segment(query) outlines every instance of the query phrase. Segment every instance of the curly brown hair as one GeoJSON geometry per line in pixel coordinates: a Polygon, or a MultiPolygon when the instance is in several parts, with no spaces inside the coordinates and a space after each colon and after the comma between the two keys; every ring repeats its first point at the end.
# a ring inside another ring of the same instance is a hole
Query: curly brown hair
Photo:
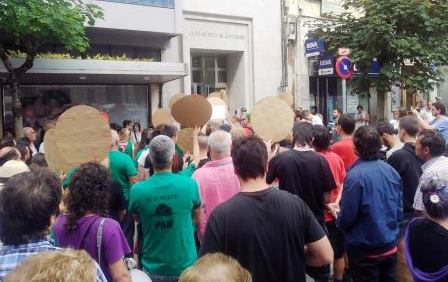
{"type": "Polygon", "coordinates": [[[72,179],[68,187],[67,206],[68,215],[67,216],[66,228],[69,230],[74,230],[77,225],[77,221],[87,213],[90,212],[102,216],[108,216],[109,192],[108,193],[109,182],[109,173],[107,169],[99,163],[93,162],[89,162],[79,166],[72,179]]]}

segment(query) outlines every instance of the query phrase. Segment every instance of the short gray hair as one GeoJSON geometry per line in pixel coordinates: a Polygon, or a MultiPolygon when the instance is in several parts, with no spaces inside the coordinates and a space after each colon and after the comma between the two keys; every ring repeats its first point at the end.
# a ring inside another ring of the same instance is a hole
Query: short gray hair
{"type": "Polygon", "coordinates": [[[153,167],[158,170],[170,168],[172,161],[175,151],[175,146],[174,142],[170,137],[163,135],[155,136],[150,143],[150,157],[153,167]]]}
{"type": "Polygon", "coordinates": [[[209,137],[208,142],[210,149],[213,153],[220,154],[230,154],[231,150],[232,140],[230,133],[227,132],[222,130],[217,130],[212,133],[209,137]]]}

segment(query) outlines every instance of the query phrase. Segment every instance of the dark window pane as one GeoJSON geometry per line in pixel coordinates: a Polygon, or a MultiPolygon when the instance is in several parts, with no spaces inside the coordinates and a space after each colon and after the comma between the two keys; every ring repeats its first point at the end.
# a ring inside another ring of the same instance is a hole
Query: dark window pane
{"type": "Polygon", "coordinates": [[[217,62],[218,68],[226,68],[226,57],[217,57],[217,62]]]}
{"type": "Polygon", "coordinates": [[[218,71],[218,83],[227,83],[227,72],[225,71],[218,71]]]}
{"type": "Polygon", "coordinates": [[[202,81],[202,72],[200,71],[192,71],[193,84],[194,83],[201,83],[202,81]]]}

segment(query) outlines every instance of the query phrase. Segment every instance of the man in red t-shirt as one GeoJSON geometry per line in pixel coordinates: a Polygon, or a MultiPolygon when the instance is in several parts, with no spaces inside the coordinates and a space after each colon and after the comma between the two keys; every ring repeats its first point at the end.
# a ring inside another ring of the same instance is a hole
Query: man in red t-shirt
{"type": "Polygon", "coordinates": [[[342,231],[336,228],[335,218],[336,218],[339,208],[339,202],[341,195],[346,172],[343,160],[335,153],[330,150],[330,146],[331,134],[328,129],[320,125],[315,125],[313,128],[313,146],[316,151],[326,159],[328,163],[336,184],[336,189],[333,189],[331,195],[331,200],[324,215],[326,226],[328,230],[330,241],[334,251],[334,264],[333,262],[334,276],[333,281],[343,281],[345,264],[344,257],[345,253],[344,242],[344,236],[342,231]]]}
{"type": "Polygon", "coordinates": [[[352,165],[357,159],[357,157],[354,152],[354,146],[353,142],[352,137],[355,127],[355,120],[351,117],[345,114],[340,116],[336,125],[336,130],[340,137],[340,141],[331,146],[331,151],[332,151],[341,157],[342,161],[343,160],[346,171],[348,171],[352,165]]]}

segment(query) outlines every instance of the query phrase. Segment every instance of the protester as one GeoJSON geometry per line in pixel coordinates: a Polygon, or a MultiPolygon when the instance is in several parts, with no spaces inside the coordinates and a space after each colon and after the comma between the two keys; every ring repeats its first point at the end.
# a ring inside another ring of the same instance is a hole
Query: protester
{"type": "Polygon", "coordinates": [[[37,135],[34,129],[30,127],[25,127],[23,130],[25,137],[29,142],[29,148],[31,152],[31,157],[38,153],[34,143],[35,143],[37,139],[37,135]]]}
{"type": "MultiPolygon", "coordinates": [[[[116,131],[111,130],[112,138],[111,146],[111,150],[108,155],[109,159],[109,169],[111,176],[112,180],[120,184],[124,198],[128,204],[130,194],[131,185],[137,182],[137,171],[134,164],[133,160],[127,155],[123,153],[118,150],[118,145],[119,137],[116,131]]],[[[134,220],[130,214],[126,214],[122,221],[120,223],[124,233],[127,239],[129,246],[133,246],[133,241],[135,230],[134,220]]]]}
{"type": "Polygon", "coordinates": [[[32,157],[32,158],[30,162],[30,165],[35,165],[41,167],[48,167],[48,163],[47,162],[44,154],[40,153],[39,153],[32,157]]]}
{"type": "Polygon", "coordinates": [[[56,121],[52,120],[48,120],[44,122],[43,128],[44,132],[41,138],[42,142],[40,143],[38,152],[42,154],[45,154],[45,145],[44,138],[45,134],[48,130],[53,129],[56,127],[56,121]]]}
{"type": "Polygon", "coordinates": [[[423,119],[425,121],[428,123],[432,122],[432,121],[434,118],[431,111],[432,103],[431,101],[426,102],[426,100],[423,100],[423,99],[419,101],[418,110],[420,115],[423,119]]]}
{"type": "Polygon", "coordinates": [[[24,137],[23,137],[18,140],[16,147],[19,151],[21,156],[21,159],[27,164],[29,164],[30,161],[32,156],[32,152],[30,148],[30,143],[28,139],[24,137]]]}
{"type": "Polygon", "coordinates": [[[359,159],[349,171],[345,180],[340,204],[341,210],[337,220],[337,226],[346,232],[346,239],[347,253],[350,265],[350,273],[354,282],[363,281],[395,281],[397,242],[399,235],[399,224],[402,219],[402,207],[401,184],[399,175],[392,167],[378,159],[381,142],[378,132],[373,127],[363,126],[356,131],[354,138],[355,149],[359,159]]]}
{"type": "MultiPolygon", "coordinates": [[[[337,187],[330,168],[326,159],[313,151],[312,147],[313,133],[313,128],[311,124],[307,123],[299,123],[294,125],[293,132],[293,139],[294,148],[279,154],[270,160],[266,180],[271,185],[277,178],[279,182],[279,188],[297,195],[306,203],[313,213],[320,225],[325,228],[324,212],[327,203],[329,203],[331,198],[331,191],[337,187]]],[[[330,274],[330,265],[316,268],[312,266],[307,266],[307,274],[319,281],[328,281],[330,274]]]]}
{"type": "Polygon", "coordinates": [[[329,237],[334,253],[334,260],[333,269],[334,275],[333,282],[343,281],[345,265],[344,257],[345,253],[344,240],[343,232],[336,227],[335,219],[337,218],[339,203],[343,187],[343,183],[346,175],[346,171],[342,159],[336,154],[330,150],[331,133],[323,126],[317,125],[313,127],[313,146],[316,151],[327,160],[334,178],[336,185],[331,194],[331,201],[326,205],[325,220],[325,224],[328,230],[329,237]]]}
{"type": "Polygon", "coordinates": [[[397,261],[397,281],[410,281],[411,279],[406,263],[404,251],[405,247],[404,241],[402,239],[407,225],[414,215],[413,203],[415,194],[422,171],[421,167],[423,163],[418,158],[415,152],[415,145],[416,139],[419,129],[418,120],[412,116],[405,116],[399,120],[399,134],[400,141],[404,144],[402,149],[397,150],[388,158],[387,163],[391,165],[398,173],[402,179],[403,220],[400,224],[400,242],[398,246],[397,261]]]}
{"type": "Polygon", "coordinates": [[[18,282],[41,281],[61,282],[96,281],[96,266],[89,254],[82,250],[63,249],[63,250],[43,252],[38,254],[27,257],[16,269],[8,274],[5,278],[4,282],[18,282]]]}
{"type": "Polygon", "coordinates": [[[198,138],[198,142],[200,154],[199,160],[200,159],[198,166],[198,169],[202,167],[212,159],[209,156],[209,147],[208,145],[209,137],[204,135],[199,135],[198,138]]]}
{"type": "Polygon", "coordinates": [[[402,149],[397,150],[389,157],[388,162],[398,173],[402,179],[404,222],[405,220],[404,228],[408,221],[413,218],[414,214],[413,203],[420,177],[422,174],[422,166],[423,162],[417,157],[415,148],[416,146],[417,135],[419,130],[418,120],[412,116],[407,116],[401,119],[400,118],[399,131],[399,139],[404,144],[402,149]]]}
{"type": "Polygon", "coordinates": [[[438,173],[433,174],[431,178],[426,178],[424,183],[421,184],[422,199],[426,212],[426,218],[420,218],[416,219],[409,224],[406,237],[407,245],[407,259],[409,267],[413,275],[414,281],[419,282],[431,282],[448,281],[448,184],[448,176],[445,174],[438,173]]]}
{"type": "Polygon", "coordinates": [[[130,120],[124,120],[122,123],[122,129],[126,128],[127,129],[130,131],[132,131],[133,125],[132,121],[130,120]]]}
{"type": "Polygon", "coordinates": [[[323,230],[305,203],[298,196],[270,187],[266,182],[266,171],[268,156],[266,145],[257,137],[250,137],[238,140],[232,150],[232,156],[233,164],[241,185],[241,192],[222,204],[215,208],[208,220],[204,239],[200,251],[200,257],[209,253],[220,252],[233,257],[244,267],[252,273],[254,281],[260,282],[265,281],[305,281],[305,265],[322,266],[332,262],[333,254],[330,244],[323,230]]]}
{"type": "Polygon", "coordinates": [[[424,162],[422,169],[422,175],[420,178],[419,184],[416,191],[413,206],[417,215],[421,215],[424,210],[421,188],[422,184],[428,182],[435,174],[444,175],[448,175],[448,158],[442,155],[446,152],[446,141],[440,133],[429,130],[423,130],[417,139],[416,146],[416,156],[424,162]]]}
{"type": "Polygon", "coordinates": [[[133,159],[134,155],[134,146],[132,142],[131,141],[131,132],[128,128],[124,127],[126,128],[122,128],[119,133],[119,150],[127,155],[132,159],[133,159]]]}
{"type": "Polygon", "coordinates": [[[376,128],[381,138],[382,144],[386,146],[388,149],[386,153],[386,159],[389,159],[392,154],[403,147],[403,143],[402,143],[397,135],[397,131],[393,128],[393,126],[387,123],[379,123],[376,128]]]}
{"type": "Polygon", "coordinates": [[[133,128],[131,132],[131,140],[134,145],[139,144],[142,139],[142,132],[140,123],[137,123],[137,122],[133,124],[133,128]]]}
{"type": "Polygon", "coordinates": [[[320,115],[313,115],[309,110],[305,110],[304,113],[304,118],[313,125],[323,125],[323,121],[322,120],[319,116],[320,115]]]}
{"type": "MultiPolygon", "coordinates": [[[[59,210],[59,206],[62,197],[61,184],[59,178],[47,169],[38,169],[18,174],[11,178],[4,189],[0,190],[0,239],[4,244],[0,249],[0,280],[3,280],[5,275],[10,272],[26,258],[35,254],[56,249],[52,243],[48,240],[49,228],[59,210]]],[[[102,272],[98,267],[97,272],[97,281],[107,281],[102,272]]]]}
{"type": "Polygon", "coordinates": [[[251,273],[244,268],[233,258],[220,253],[215,253],[213,254],[208,254],[202,257],[191,267],[184,271],[180,277],[179,282],[211,282],[209,281],[218,282],[252,282],[251,273]]]}
{"type": "MultiPolygon", "coordinates": [[[[10,178],[16,175],[24,172],[28,172],[29,170],[28,166],[22,161],[21,160],[11,159],[3,164],[0,168],[0,189],[4,187],[10,178]]],[[[10,151],[13,152],[15,151],[10,151]]]]}
{"type": "Polygon", "coordinates": [[[16,146],[16,142],[14,137],[11,135],[5,135],[0,141],[0,149],[1,149],[5,147],[14,147],[16,146]]]}
{"type": "MultiPolygon", "coordinates": [[[[149,156],[150,148],[150,146],[146,146],[148,147],[142,152],[140,156],[137,160],[138,164],[139,180],[141,181],[145,180],[148,176],[153,174],[153,171],[149,156]]],[[[168,136],[174,140],[176,139],[177,133],[177,128],[173,126],[169,125],[162,124],[157,126],[154,130],[152,134],[152,138],[157,137],[155,136],[163,135],[168,136]]],[[[175,153],[178,154],[178,152],[175,153]]]]}
{"type": "Polygon", "coordinates": [[[204,234],[208,218],[213,210],[220,204],[224,202],[236,194],[240,191],[240,187],[238,179],[235,174],[231,156],[231,148],[232,144],[231,135],[224,131],[219,130],[212,133],[208,140],[210,151],[211,161],[207,162],[204,166],[196,171],[193,175],[193,177],[197,182],[201,199],[201,210],[198,231],[198,237],[201,242],[204,234]]]}
{"type": "Polygon", "coordinates": [[[54,227],[55,239],[58,246],[79,249],[83,249],[88,252],[90,256],[96,260],[105,274],[108,281],[130,281],[130,277],[123,261],[125,255],[131,253],[129,246],[118,222],[110,218],[106,218],[108,211],[109,203],[108,198],[109,194],[108,187],[108,170],[100,164],[91,162],[80,165],[78,169],[73,176],[68,188],[68,195],[66,203],[67,214],[59,216],[56,220],[54,227]]]}
{"type": "Polygon", "coordinates": [[[421,117],[417,110],[413,110],[414,115],[418,118],[420,126],[424,129],[435,130],[441,133],[447,142],[448,142],[448,118],[446,115],[446,107],[443,103],[439,102],[437,102],[432,104],[432,113],[435,118],[434,120],[428,123],[421,117]]]}
{"type": "MultiPolygon", "coordinates": [[[[389,122],[393,128],[394,130],[398,130],[399,124],[399,120],[404,117],[408,115],[408,110],[407,112],[406,108],[400,108],[393,112],[394,118],[394,119],[389,122]]],[[[380,135],[382,135],[381,132],[380,135]]]]}
{"type": "Polygon", "coordinates": [[[338,108],[335,108],[333,111],[332,116],[333,114],[333,121],[329,125],[331,136],[331,140],[333,143],[339,141],[339,137],[336,130],[336,124],[337,124],[339,119],[342,115],[343,113],[342,109],[338,108]]]}
{"type": "Polygon", "coordinates": [[[250,123],[250,114],[248,113],[244,113],[242,117],[241,125],[245,133],[245,135],[246,137],[251,136],[255,133],[254,132],[250,123]]]}
{"type": "Polygon", "coordinates": [[[357,112],[354,117],[354,118],[356,122],[355,127],[356,129],[362,126],[368,126],[370,122],[369,114],[364,110],[362,105],[358,105],[357,108],[357,112]]]}
{"type": "Polygon", "coordinates": [[[196,251],[193,233],[193,224],[197,224],[199,219],[200,198],[196,182],[192,179],[181,174],[172,173],[172,164],[175,151],[174,141],[169,136],[159,135],[150,142],[150,157],[155,173],[148,179],[132,186],[129,207],[129,212],[135,214],[136,218],[141,221],[143,234],[143,244],[142,261],[143,269],[151,278],[154,282],[163,281],[176,281],[183,271],[194,263],[196,259],[196,251]]]}
{"type": "Polygon", "coordinates": [[[351,117],[347,115],[343,114],[338,120],[336,127],[337,132],[340,137],[340,141],[336,143],[331,146],[331,150],[341,157],[342,161],[343,159],[345,169],[348,171],[352,165],[357,159],[353,149],[354,147],[352,136],[355,129],[355,120],[351,117]]]}
{"type": "Polygon", "coordinates": [[[18,149],[17,149],[13,147],[4,147],[0,149],[0,166],[3,166],[7,161],[14,160],[21,160],[21,155],[18,149]]]}

